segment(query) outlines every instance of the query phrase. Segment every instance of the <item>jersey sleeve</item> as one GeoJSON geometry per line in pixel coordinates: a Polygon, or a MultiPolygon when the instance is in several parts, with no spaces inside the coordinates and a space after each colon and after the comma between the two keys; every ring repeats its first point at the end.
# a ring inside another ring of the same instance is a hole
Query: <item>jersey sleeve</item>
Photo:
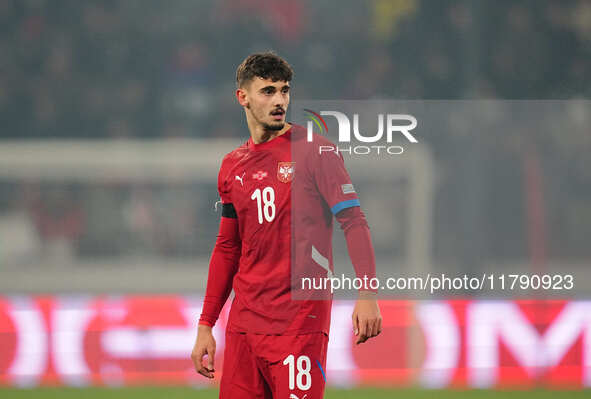
{"type": "Polygon", "coordinates": [[[229,159],[228,154],[222,161],[218,175],[218,190],[221,200],[223,204],[232,203],[230,191],[231,186],[228,180],[229,172],[229,159]]]}
{"type": "MultiPolygon", "coordinates": [[[[360,207],[350,207],[340,212],[336,217],[345,235],[349,255],[357,277],[366,282],[365,277],[371,279],[376,277],[376,263],[374,250],[368,225],[365,216],[360,207]]],[[[369,286],[364,286],[360,290],[368,290],[377,293],[377,289],[373,289],[369,286]]]]}
{"type": "Polygon", "coordinates": [[[349,175],[345,167],[342,155],[331,152],[316,155],[312,164],[315,182],[320,193],[329,206],[334,216],[342,210],[361,205],[349,175]]]}
{"type": "Polygon", "coordinates": [[[215,245],[210,260],[208,278],[201,316],[199,320],[199,324],[214,326],[225,303],[231,292],[233,278],[237,271],[240,257],[241,247],[237,216],[230,197],[226,177],[228,172],[226,159],[223,160],[218,176],[218,189],[222,203],[222,212],[219,229],[215,245]]]}
{"type": "Polygon", "coordinates": [[[199,320],[199,324],[214,326],[225,303],[232,290],[232,284],[233,278],[237,271],[240,257],[241,245],[239,236],[237,219],[222,216],[218,233],[215,245],[210,261],[207,285],[201,316],[199,320]]]}

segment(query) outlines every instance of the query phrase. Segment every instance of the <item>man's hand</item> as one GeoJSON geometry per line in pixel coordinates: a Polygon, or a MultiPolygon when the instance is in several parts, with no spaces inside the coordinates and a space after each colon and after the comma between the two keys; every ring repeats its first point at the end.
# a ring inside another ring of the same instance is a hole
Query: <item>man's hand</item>
{"type": "Polygon", "coordinates": [[[360,291],[352,316],[353,326],[355,335],[358,337],[356,343],[357,344],[363,343],[369,339],[378,335],[382,329],[382,319],[376,299],[376,294],[369,291],[360,291]]]}
{"type": "Polygon", "coordinates": [[[213,371],[214,373],[214,359],[216,347],[216,343],[212,333],[212,328],[209,326],[200,324],[198,327],[198,332],[195,344],[191,354],[191,358],[198,373],[208,378],[214,378],[213,371]],[[207,354],[207,368],[203,364],[203,357],[207,354]]]}

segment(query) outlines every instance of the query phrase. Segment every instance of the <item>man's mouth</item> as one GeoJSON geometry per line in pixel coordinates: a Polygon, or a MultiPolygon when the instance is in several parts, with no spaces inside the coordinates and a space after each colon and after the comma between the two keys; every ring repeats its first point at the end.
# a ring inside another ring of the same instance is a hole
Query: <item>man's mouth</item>
{"type": "Polygon", "coordinates": [[[285,114],[285,111],[281,109],[277,109],[271,112],[272,117],[276,120],[282,120],[285,114]]]}

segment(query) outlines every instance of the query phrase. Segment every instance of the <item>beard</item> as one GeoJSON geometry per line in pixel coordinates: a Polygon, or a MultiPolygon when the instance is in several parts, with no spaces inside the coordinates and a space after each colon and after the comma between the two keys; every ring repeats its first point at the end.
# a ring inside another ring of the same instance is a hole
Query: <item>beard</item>
{"type": "Polygon", "coordinates": [[[285,122],[276,122],[276,123],[269,124],[271,123],[261,123],[262,127],[267,131],[278,131],[283,129],[285,125],[285,122]]]}
{"type": "Polygon", "coordinates": [[[265,122],[262,120],[264,116],[259,117],[257,114],[259,112],[253,112],[254,110],[249,103],[246,107],[248,109],[252,112],[252,115],[254,118],[263,128],[266,131],[272,132],[273,131],[279,131],[283,129],[285,125],[286,121],[269,122],[265,122]]]}

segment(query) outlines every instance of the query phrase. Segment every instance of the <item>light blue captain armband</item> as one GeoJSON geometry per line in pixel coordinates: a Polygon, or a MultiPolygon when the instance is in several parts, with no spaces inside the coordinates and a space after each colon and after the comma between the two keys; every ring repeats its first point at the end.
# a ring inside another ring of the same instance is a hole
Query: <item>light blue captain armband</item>
{"type": "Polygon", "coordinates": [[[356,206],[360,206],[360,203],[358,199],[350,199],[352,200],[348,200],[342,201],[336,204],[331,208],[331,212],[335,215],[342,210],[348,208],[356,206]]]}

